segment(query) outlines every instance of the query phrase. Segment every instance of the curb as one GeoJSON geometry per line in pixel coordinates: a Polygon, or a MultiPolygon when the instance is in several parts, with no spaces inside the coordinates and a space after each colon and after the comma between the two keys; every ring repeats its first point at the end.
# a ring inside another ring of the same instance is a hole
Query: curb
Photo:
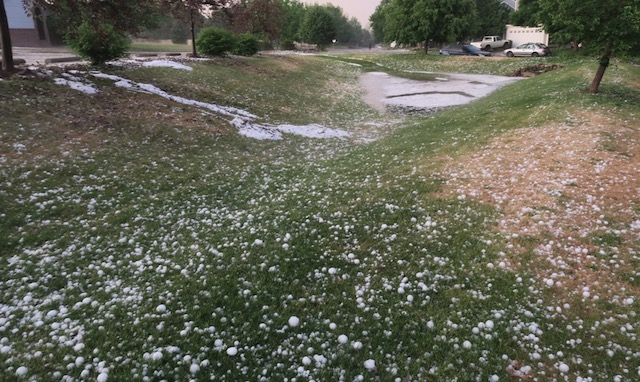
{"type": "Polygon", "coordinates": [[[45,59],[45,64],[60,63],[83,61],[81,57],[72,56],[74,57],[71,57],[50,58],[45,59]]]}
{"type": "MultiPolygon", "coordinates": [[[[23,59],[19,58],[14,58],[13,61],[14,65],[19,65],[24,64],[27,62],[23,59]]],[[[0,59],[0,66],[2,63],[2,59],[0,59]]]]}

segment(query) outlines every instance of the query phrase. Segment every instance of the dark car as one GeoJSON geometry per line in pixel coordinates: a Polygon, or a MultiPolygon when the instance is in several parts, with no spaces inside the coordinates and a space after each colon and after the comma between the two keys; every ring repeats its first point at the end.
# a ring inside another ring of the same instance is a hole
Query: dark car
{"type": "Polygon", "coordinates": [[[491,52],[484,51],[472,45],[456,44],[450,44],[440,49],[440,55],[462,55],[483,56],[491,56],[491,52]]]}

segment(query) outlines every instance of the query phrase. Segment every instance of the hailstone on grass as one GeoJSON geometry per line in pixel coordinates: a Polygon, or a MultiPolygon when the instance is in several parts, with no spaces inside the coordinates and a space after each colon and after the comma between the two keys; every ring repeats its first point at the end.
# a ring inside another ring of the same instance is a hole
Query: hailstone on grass
{"type": "Polygon", "coordinates": [[[291,327],[296,327],[299,325],[300,321],[300,319],[296,316],[291,316],[288,321],[288,325],[291,327]]]}
{"type": "Polygon", "coordinates": [[[16,375],[20,377],[21,377],[27,374],[28,370],[25,366],[20,366],[16,371],[16,375]]]}
{"type": "Polygon", "coordinates": [[[365,368],[369,370],[374,370],[376,367],[375,360],[371,359],[369,359],[364,362],[364,364],[365,368]]]}

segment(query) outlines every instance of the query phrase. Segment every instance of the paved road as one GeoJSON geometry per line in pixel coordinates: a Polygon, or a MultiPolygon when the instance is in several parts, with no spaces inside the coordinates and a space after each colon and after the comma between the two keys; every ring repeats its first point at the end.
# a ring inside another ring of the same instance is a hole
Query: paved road
{"type": "MultiPolygon", "coordinates": [[[[24,59],[27,65],[44,65],[46,60],[58,60],[62,62],[52,63],[57,66],[62,63],[66,63],[83,62],[83,60],[77,56],[66,47],[37,48],[15,47],[13,49],[13,55],[15,59],[24,59]]],[[[131,56],[143,57],[150,54],[162,56],[165,54],[156,52],[155,53],[133,52],[131,56]]]]}
{"type": "Polygon", "coordinates": [[[60,58],[67,58],[76,56],[69,49],[62,47],[41,48],[21,47],[13,47],[13,55],[14,59],[24,59],[27,65],[45,64],[45,59],[60,58]]]}
{"type": "MultiPolygon", "coordinates": [[[[66,47],[51,47],[43,48],[21,47],[13,47],[13,56],[17,59],[24,59],[27,65],[44,65],[46,59],[69,59],[73,57],[78,59],[74,61],[65,61],[68,62],[81,62],[83,61],[66,47]]],[[[328,49],[327,53],[366,53],[375,54],[410,53],[412,50],[402,49],[383,49],[376,46],[371,49],[366,48],[352,49],[328,49]]],[[[492,53],[497,57],[504,56],[503,52],[500,51],[492,53]]],[[[141,52],[136,52],[131,55],[138,56],[145,55],[141,52]]],[[[156,53],[160,56],[164,55],[161,53],[156,53]]]]}

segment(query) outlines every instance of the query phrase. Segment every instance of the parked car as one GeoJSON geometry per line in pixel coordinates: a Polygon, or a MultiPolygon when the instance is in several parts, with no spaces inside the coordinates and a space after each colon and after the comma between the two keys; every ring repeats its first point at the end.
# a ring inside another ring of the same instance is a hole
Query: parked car
{"type": "Polygon", "coordinates": [[[512,41],[507,39],[506,40],[499,36],[484,36],[482,40],[480,41],[471,42],[470,44],[479,48],[486,51],[491,51],[492,49],[501,48],[505,49],[512,47],[512,41]]]}
{"type": "Polygon", "coordinates": [[[506,49],[505,53],[508,57],[521,56],[529,56],[534,57],[551,55],[551,51],[545,44],[539,43],[525,43],[514,48],[506,49]]]}
{"type": "Polygon", "coordinates": [[[442,55],[461,55],[484,56],[491,56],[491,52],[484,51],[477,47],[471,45],[455,44],[451,44],[442,48],[439,53],[442,55]]]}

